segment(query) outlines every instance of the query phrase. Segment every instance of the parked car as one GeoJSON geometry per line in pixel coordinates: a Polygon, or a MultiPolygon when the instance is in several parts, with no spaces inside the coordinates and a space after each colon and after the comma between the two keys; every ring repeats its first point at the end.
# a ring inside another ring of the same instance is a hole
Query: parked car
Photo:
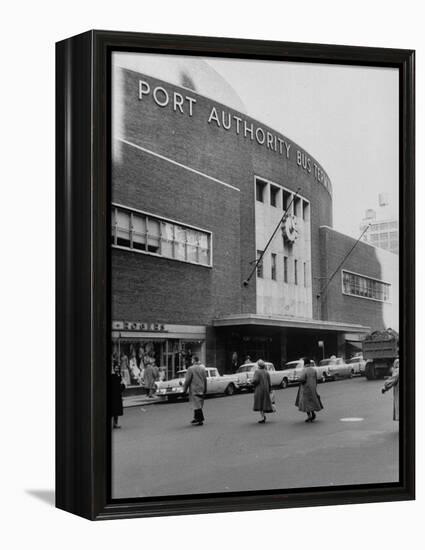
{"type": "Polygon", "coordinates": [[[348,360],[347,363],[351,367],[353,376],[354,375],[358,375],[363,376],[365,375],[365,368],[366,362],[361,354],[360,356],[356,356],[348,360]]]}
{"type": "Polygon", "coordinates": [[[318,371],[318,378],[320,375],[323,382],[330,380],[334,380],[342,378],[352,377],[352,370],[351,366],[346,364],[342,358],[331,357],[333,358],[325,359],[319,362],[318,371]]]}
{"type": "MultiPolygon", "coordinates": [[[[207,375],[207,395],[220,394],[232,395],[235,391],[239,389],[238,382],[238,377],[235,375],[220,375],[217,368],[212,367],[206,367],[207,375]]],[[[178,371],[176,378],[168,380],[168,381],[156,382],[156,395],[167,397],[168,401],[174,401],[180,398],[188,397],[183,394],[183,387],[187,369],[178,371]]]]}
{"type": "MultiPolygon", "coordinates": [[[[238,378],[238,387],[241,389],[245,389],[249,391],[253,391],[252,381],[254,374],[255,370],[258,369],[258,362],[252,362],[240,366],[237,370],[235,374],[238,378]]],[[[282,371],[277,371],[272,363],[268,362],[265,362],[265,368],[269,373],[271,381],[272,386],[280,386],[282,382],[283,375],[282,371]]]]}
{"type": "Polygon", "coordinates": [[[304,362],[301,358],[300,360],[291,361],[284,364],[279,372],[283,373],[283,377],[281,383],[281,387],[284,388],[288,387],[290,385],[298,384],[300,375],[304,368],[304,362]]]}

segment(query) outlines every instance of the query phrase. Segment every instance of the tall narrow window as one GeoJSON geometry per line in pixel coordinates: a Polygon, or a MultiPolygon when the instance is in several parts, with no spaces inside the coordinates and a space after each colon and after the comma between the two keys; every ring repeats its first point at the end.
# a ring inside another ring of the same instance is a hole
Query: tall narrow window
{"type": "MultiPolygon", "coordinates": [[[[263,258],[257,265],[257,277],[262,278],[263,278],[263,258]]],[[[261,250],[257,250],[257,262],[260,257],[261,257],[262,253],[262,251],[261,250]]]]}
{"type": "Polygon", "coordinates": [[[304,287],[307,287],[307,264],[305,261],[303,264],[303,271],[304,287]]]}
{"type": "Polygon", "coordinates": [[[304,221],[308,221],[309,217],[309,203],[305,201],[303,201],[302,206],[302,218],[304,221]]]}
{"type": "Polygon", "coordinates": [[[302,200],[300,197],[296,197],[294,201],[294,215],[297,217],[301,217],[302,213],[302,200]]]}
{"type": "Polygon", "coordinates": [[[270,202],[271,206],[276,207],[277,207],[279,191],[279,188],[275,186],[271,185],[270,188],[270,202]]]}
{"type": "Polygon", "coordinates": [[[288,257],[286,256],[284,256],[283,272],[284,282],[287,283],[288,283],[288,257]]]}
{"type": "Polygon", "coordinates": [[[292,198],[290,193],[284,190],[282,190],[282,206],[283,210],[286,210],[291,202],[291,198],[292,198]]]}
{"type": "Polygon", "coordinates": [[[294,281],[295,285],[298,285],[298,260],[295,259],[294,262],[294,281]]]}
{"type": "Polygon", "coordinates": [[[256,200],[260,202],[265,202],[265,190],[267,183],[261,180],[256,180],[256,200]]]}
{"type": "Polygon", "coordinates": [[[276,280],[277,279],[276,266],[276,258],[277,258],[276,254],[272,253],[271,256],[271,278],[272,280],[276,280]]]}

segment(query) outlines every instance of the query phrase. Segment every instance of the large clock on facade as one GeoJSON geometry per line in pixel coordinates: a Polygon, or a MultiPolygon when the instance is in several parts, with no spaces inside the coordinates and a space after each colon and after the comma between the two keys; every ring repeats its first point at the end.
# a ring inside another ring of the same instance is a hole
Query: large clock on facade
{"type": "Polygon", "coordinates": [[[289,244],[293,244],[299,235],[299,231],[297,226],[297,222],[295,216],[291,215],[287,215],[282,224],[282,232],[284,240],[289,244]]]}

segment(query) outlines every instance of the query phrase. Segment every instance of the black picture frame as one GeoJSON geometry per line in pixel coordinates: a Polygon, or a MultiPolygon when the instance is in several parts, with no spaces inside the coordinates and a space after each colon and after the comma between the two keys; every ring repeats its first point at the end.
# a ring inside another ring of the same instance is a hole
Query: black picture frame
{"type": "Polygon", "coordinates": [[[56,286],[56,507],[92,520],[219,512],[405,500],[415,498],[415,347],[414,236],[415,117],[414,51],[409,50],[278,42],[205,37],[98,31],[93,30],[57,43],[56,48],[56,286]],[[400,160],[400,334],[403,375],[400,390],[400,482],[395,484],[252,492],[237,494],[215,494],[138,499],[115,502],[108,500],[108,472],[110,467],[109,436],[107,417],[107,371],[110,330],[109,295],[109,201],[110,197],[109,148],[110,55],[113,50],[275,60],[397,68],[399,72],[400,160]]]}

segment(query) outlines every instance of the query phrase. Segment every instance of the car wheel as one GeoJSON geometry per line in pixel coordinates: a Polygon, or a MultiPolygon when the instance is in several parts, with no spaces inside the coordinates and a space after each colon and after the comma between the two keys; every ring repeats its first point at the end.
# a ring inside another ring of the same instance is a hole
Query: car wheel
{"type": "Polygon", "coordinates": [[[175,402],[177,401],[177,397],[175,396],[171,396],[170,394],[167,398],[168,402],[175,402]]]}
{"type": "Polygon", "coordinates": [[[233,384],[229,384],[226,389],[225,392],[226,395],[233,395],[235,391],[235,386],[233,384]]]}
{"type": "Polygon", "coordinates": [[[283,378],[282,382],[281,383],[281,388],[283,388],[284,389],[288,387],[288,380],[287,378],[283,378]]]}
{"type": "Polygon", "coordinates": [[[327,378],[325,374],[323,374],[321,379],[322,383],[325,383],[327,380],[327,378]]]}
{"type": "Polygon", "coordinates": [[[350,373],[349,378],[352,378],[354,375],[354,370],[352,369],[350,373]]]}

